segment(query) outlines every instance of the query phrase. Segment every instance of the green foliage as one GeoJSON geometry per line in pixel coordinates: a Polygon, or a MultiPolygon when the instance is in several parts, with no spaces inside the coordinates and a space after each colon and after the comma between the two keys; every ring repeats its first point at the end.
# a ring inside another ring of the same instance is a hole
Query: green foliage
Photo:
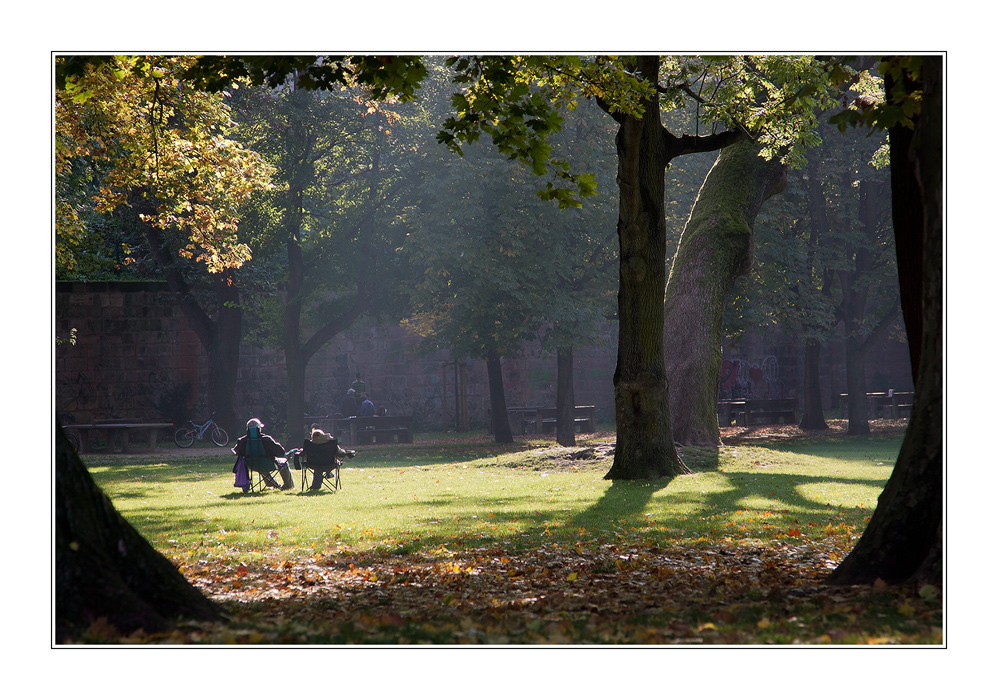
{"type": "Polygon", "coordinates": [[[598,174],[589,179],[596,193],[579,208],[556,208],[533,197],[534,172],[518,161],[499,158],[478,144],[466,147],[463,159],[444,158],[427,181],[420,208],[423,225],[408,238],[404,247],[416,269],[424,272],[413,290],[414,312],[405,323],[425,339],[424,348],[447,347],[460,354],[483,357],[490,348],[498,348],[505,357],[517,355],[522,341],[543,334],[548,348],[592,341],[599,321],[611,313],[615,272],[613,162],[608,131],[613,129],[605,115],[590,105],[569,115],[570,130],[553,139],[553,145],[598,174]]]}
{"type": "Polygon", "coordinates": [[[260,264],[251,266],[250,279],[260,291],[254,331],[275,346],[282,343],[289,301],[300,301],[305,342],[312,333],[348,313],[362,293],[369,313],[377,314],[399,305],[398,284],[405,279],[404,263],[397,250],[411,224],[411,190],[419,184],[420,151],[432,133],[421,105],[375,100],[365,87],[341,87],[331,91],[303,90],[287,84],[280,89],[244,88],[232,92],[230,99],[243,136],[274,166],[274,189],[259,193],[243,210],[244,228],[260,264]],[[289,277],[299,264],[290,260],[289,245],[301,252],[302,279],[294,300],[285,297],[289,277]]]}
{"type": "MultiPolygon", "coordinates": [[[[886,137],[882,133],[875,139],[853,132],[841,133],[827,124],[820,129],[820,144],[807,151],[807,167],[790,173],[787,190],[765,207],[757,222],[755,260],[750,275],[738,281],[726,319],[728,332],[735,336],[746,326],[763,326],[777,323],[804,338],[827,339],[833,335],[845,299],[864,289],[873,292],[867,318],[853,320],[861,327],[870,327],[897,299],[896,272],[886,173],[875,167],[874,161],[886,137]],[[865,230],[860,212],[862,206],[872,207],[878,214],[875,230],[865,230]],[[876,202],[863,202],[864,192],[884,192],[876,202]]],[[[863,90],[876,89],[875,85],[866,85],[863,90]]]]}
{"type": "Polygon", "coordinates": [[[848,59],[832,62],[830,69],[834,77],[843,80],[847,79],[859,85],[858,93],[844,109],[831,117],[830,121],[843,133],[850,127],[867,126],[871,131],[884,130],[897,126],[913,129],[915,121],[921,111],[922,93],[919,88],[922,56],[893,56],[880,59],[876,70],[881,78],[889,78],[892,86],[888,95],[882,88],[862,89],[872,82],[870,71],[857,72],[850,67],[848,59]]]}
{"type": "Polygon", "coordinates": [[[180,251],[183,256],[202,262],[211,273],[239,265],[250,256],[247,248],[238,241],[236,207],[255,191],[269,186],[269,171],[259,157],[230,138],[233,125],[221,95],[193,90],[180,77],[193,60],[189,57],[163,57],[117,56],[87,63],[68,57],[57,58],[57,69],[68,66],[73,69],[61,72],[63,88],[56,93],[57,256],[67,270],[73,266],[72,249],[78,248],[86,229],[86,210],[105,214],[127,206],[134,209],[146,225],[182,234],[186,240],[180,251]],[[95,162],[98,178],[91,181],[82,165],[95,162]],[[87,187],[95,190],[88,201],[81,198],[87,187]]]}

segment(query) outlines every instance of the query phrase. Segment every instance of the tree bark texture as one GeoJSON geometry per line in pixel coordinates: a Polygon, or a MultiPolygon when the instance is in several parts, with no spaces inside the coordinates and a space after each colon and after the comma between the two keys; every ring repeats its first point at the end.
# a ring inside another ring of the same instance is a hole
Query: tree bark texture
{"type": "MultiPolygon", "coordinates": [[[[648,100],[642,119],[629,115],[621,118],[616,140],[620,196],[618,230],[620,252],[618,304],[619,333],[617,362],[614,377],[617,441],[612,468],[604,478],[627,480],[673,477],[690,471],[679,455],[673,442],[663,344],[663,304],[666,276],[666,235],[664,209],[664,172],[668,162],[657,100],[648,100]]],[[[639,73],[653,83],[657,83],[659,62],[656,56],[642,56],[637,59],[639,73]]]]}
{"type": "Polygon", "coordinates": [[[574,355],[572,347],[566,346],[557,349],[557,394],[556,398],[557,418],[557,433],[556,438],[559,445],[564,446],[576,446],[575,421],[574,368],[574,355]]]}
{"type": "Polygon", "coordinates": [[[109,499],[96,484],[57,423],[56,431],[55,500],[55,643],[65,643],[76,640],[93,624],[110,624],[123,636],[142,629],[149,634],[171,629],[180,617],[202,620],[222,619],[221,610],[183,577],[172,563],[150,545],[117,511],[109,499]]]}
{"type": "Polygon", "coordinates": [[[490,401],[495,442],[501,444],[510,444],[514,442],[509,421],[504,391],[501,360],[498,351],[493,349],[488,351],[486,360],[490,394],[490,401]]]}
{"type": "MultiPolygon", "coordinates": [[[[941,57],[926,56],[923,60],[923,105],[910,150],[903,164],[912,170],[921,191],[917,201],[923,212],[919,225],[906,226],[903,219],[895,219],[896,237],[922,236],[922,243],[905,242],[897,245],[920,247],[924,253],[919,274],[912,276],[898,270],[903,298],[911,293],[910,288],[918,278],[921,296],[920,314],[921,344],[912,413],[897,462],[866,530],[855,547],[829,578],[828,583],[849,585],[873,583],[878,578],[890,583],[912,582],[942,585],[943,561],[942,531],[943,527],[943,324],[942,319],[943,285],[942,263],[943,249],[942,93],[943,81],[941,57]]],[[[916,203],[904,200],[905,190],[894,191],[895,213],[916,203]]],[[[909,343],[914,341],[909,330],[909,343]]]]}
{"type": "Polygon", "coordinates": [[[721,445],[716,405],[721,380],[723,313],[728,296],[736,279],[750,270],[753,247],[753,224],[765,201],[784,190],[787,183],[787,168],[776,159],[768,161],[758,155],[758,147],[749,141],[743,141],[722,149],[702,186],[680,240],[665,294],[665,355],[670,389],[673,436],[677,443],[689,445],[721,445]]]}

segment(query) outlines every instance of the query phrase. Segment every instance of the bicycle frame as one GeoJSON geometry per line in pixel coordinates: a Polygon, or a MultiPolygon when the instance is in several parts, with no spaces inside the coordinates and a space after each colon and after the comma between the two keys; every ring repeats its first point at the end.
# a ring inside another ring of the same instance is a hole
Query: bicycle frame
{"type": "Polygon", "coordinates": [[[203,440],[206,432],[210,429],[213,424],[213,420],[210,418],[205,424],[201,425],[197,424],[192,421],[190,421],[192,425],[197,432],[197,440],[203,440]]]}

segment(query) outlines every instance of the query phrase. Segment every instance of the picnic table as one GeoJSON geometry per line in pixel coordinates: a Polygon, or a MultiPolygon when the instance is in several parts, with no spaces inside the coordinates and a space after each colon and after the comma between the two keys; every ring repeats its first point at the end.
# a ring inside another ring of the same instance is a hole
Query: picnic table
{"type": "Polygon", "coordinates": [[[89,451],[89,437],[92,432],[97,432],[103,435],[108,445],[116,451],[129,452],[130,437],[133,431],[146,431],[148,435],[148,447],[151,451],[156,449],[159,430],[173,428],[173,423],[156,423],[116,419],[109,420],[99,420],[88,423],[79,423],[64,425],[63,429],[68,432],[73,432],[77,434],[80,454],[89,451]],[[115,444],[120,444],[121,450],[115,449],[115,444]]]}
{"type": "Polygon", "coordinates": [[[373,443],[380,444],[389,442],[408,443],[413,443],[412,416],[380,416],[368,417],[355,416],[347,418],[338,418],[334,420],[334,435],[344,444],[353,445],[373,443]]]}
{"type": "MultiPolygon", "coordinates": [[[[867,405],[867,416],[897,418],[910,414],[914,396],[914,392],[901,392],[890,390],[886,392],[870,392],[866,393],[867,405]]],[[[848,411],[849,393],[844,393],[839,395],[841,412],[844,418],[848,418],[848,411]]]]}
{"type": "Polygon", "coordinates": [[[512,407],[507,407],[507,414],[512,432],[516,434],[526,434],[526,424],[535,422],[538,410],[539,412],[544,407],[536,406],[516,406],[512,407]]]}
{"type": "Polygon", "coordinates": [[[798,398],[778,398],[776,399],[746,399],[726,400],[718,402],[718,417],[720,425],[731,425],[732,418],[738,426],[748,426],[762,424],[774,424],[783,423],[792,424],[797,422],[797,414],[798,398]]]}
{"type": "MultiPolygon", "coordinates": [[[[537,434],[555,432],[557,428],[557,408],[543,407],[511,407],[506,410],[510,420],[511,430],[519,434],[533,433],[537,434]]],[[[575,406],[574,424],[576,429],[580,429],[583,432],[595,432],[595,406],[575,406]]]]}

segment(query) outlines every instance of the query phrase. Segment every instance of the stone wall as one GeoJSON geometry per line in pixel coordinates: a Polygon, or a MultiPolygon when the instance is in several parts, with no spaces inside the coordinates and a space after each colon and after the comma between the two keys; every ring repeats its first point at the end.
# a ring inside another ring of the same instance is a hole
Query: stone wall
{"type": "MultiPolygon", "coordinates": [[[[76,345],[56,344],[54,373],[56,410],[79,421],[110,418],[170,420],[163,408],[188,385],[187,417],[202,419],[211,412],[204,403],[207,368],[205,353],[165,284],[148,282],[87,283],[56,283],[55,326],[57,339],[67,337],[73,328],[78,329],[76,345]]],[[[356,373],[362,373],[372,400],[394,414],[412,414],[417,431],[455,427],[454,364],[448,351],[422,356],[416,352],[417,339],[398,326],[358,324],[328,344],[307,366],[306,414],[325,415],[335,413],[356,373]]],[[[739,346],[724,348],[725,375],[721,393],[747,390],[757,396],[800,396],[803,351],[791,338],[771,331],[749,334],[739,346]]],[[[284,426],[287,390],[282,350],[243,342],[236,399],[238,416],[259,416],[270,426],[284,426]]],[[[616,360],[616,325],[608,322],[602,330],[601,344],[575,350],[575,391],[578,405],[595,405],[598,421],[612,424],[614,414],[612,378],[616,360]]],[[[507,405],[555,405],[556,360],[531,343],[520,358],[502,362],[507,405]]],[[[905,343],[886,339],[867,358],[868,391],[911,388],[905,343]]],[[[488,427],[489,397],[485,362],[470,360],[466,364],[468,418],[472,427],[488,427]]],[[[837,408],[836,395],[844,391],[843,343],[830,343],[823,354],[823,387],[827,387],[825,410],[837,408]]]]}

